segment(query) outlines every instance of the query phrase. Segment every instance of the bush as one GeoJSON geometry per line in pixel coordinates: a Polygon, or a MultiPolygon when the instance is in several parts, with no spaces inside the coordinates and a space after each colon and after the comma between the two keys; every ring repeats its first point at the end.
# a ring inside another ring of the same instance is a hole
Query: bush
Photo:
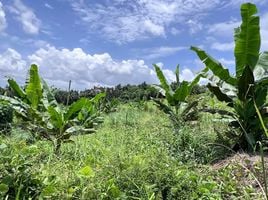
{"type": "Polygon", "coordinates": [[[11,128],[10,123],[12,123],[13,117],[13,110],[11,106],[7,103],[3,101],[0,101],[0,132],[10,132],[11,128]]]}

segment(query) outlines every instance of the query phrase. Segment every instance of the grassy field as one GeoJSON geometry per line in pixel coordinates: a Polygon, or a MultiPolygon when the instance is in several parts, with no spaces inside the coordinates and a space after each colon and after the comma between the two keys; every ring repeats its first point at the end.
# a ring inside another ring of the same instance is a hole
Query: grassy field
{"type": "Polygon", "coordinates": [[[250,158],[244,158],[245,162],[240,161],[241,153],[224,161],[219,160],[229,154],[227,150],[216,145],[217,139],[217,129],[224,130],[225,123],[213,122],[215,117],[207,114],[202,114],[199,123],[189,124],[181,128],[179,133],[174,133],[168,118],[151,103],[145,105],[127,104],[120,106],[116,112],[106,115],[104,122],[95,134],[90,135],[74,136],[75,143],[63,144],[60,155],[54,155],[52,144],[44,141],[34,141],[27,133],[17,129],[12,131],[12,137],[1,137],[0,142],[0,178],[10,181],[9,188],[0,183],[0,195],[9,190],[9,195],[7,199],[133,199],[247,199],[263,199],[261,188],[254,176],[260,173],[260,161],[252,163],[250,158]],[[240,162],[233,162],[235,156],[240,162]]]}

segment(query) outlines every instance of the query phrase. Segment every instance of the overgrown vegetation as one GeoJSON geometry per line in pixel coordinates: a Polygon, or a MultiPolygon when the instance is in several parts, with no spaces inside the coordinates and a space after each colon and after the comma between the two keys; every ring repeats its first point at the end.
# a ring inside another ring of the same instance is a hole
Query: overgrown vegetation
{"type": "Polygon", "coordinates": [[[50,90],[45,81],[40,79],[38,72],[38,68],[36,65],[32,65],[29,71],[29,76],[26,81],[25,90],[20,87],[15,80],[11,79],[8,80],[9,86],[12,90],[15,96],[11,97],[0,95],[0,99],[7,101],[13,107],[18,119],[22,126],[29,130],[35,139],[45,139],[53,142],[55,154],[58,154],[62,143],[67,142],[72,142],[70,138],[72,134],[83,133],[91,133],[95,132],[95,124],[101,122],[98,118],[98,111],[94,108],[98,102],[106,94],[102,93],[90,100],[85,98],[82,98],[68,106],[65,107],[58,104],[53,94],[50,90]]]}
{"type": "Polygon", "coordinates": [[[200,74],[196,76],[192,82],[184,81],[180,82],[179,77],[179,67],[178,65],[175,72],[176,78],[176,83],[175,92],[172,88],[172,85],[168,83],[161,69],[156,65],[154,65],[156,73],[161,85],[160,86],[156,86],[161,94],[166,98],[168,105],[162,102],[158,99],[154,99],[154,101],[158,106],[162,110],[167,114],[173,123],[176,132],[180,129],[183,122],[190,120],[196,120],[197,116],[197,109],[198,99],[190,103],[187,102],[187,97],[191,95],[192,90],[198,83],[201,77],[203,77],[207,69],[204,69],[200,74]]]}
{"type": "Polygon", "coordinates": [[[267,104],[267,86],[268,52],[259,54],[260,44],[259,19],[256,6],[250,3],[241,5],[242,25],[235,32],[235,45],[236,73],[234,77],[221,64],[196,46],[191,48],[207,66],[190,82],[179,80],[179,67],[175,70],[176,82],[168,83],[161,69],[156,65],[154,66],[161,85],[152,87],[144,83],[138,86],[117,86],[113,88],[96,88],[82,92],[74,91],[60,91],[49,87],[39,75],[37,66],[32,64],[24,87],[20,87],[16,81],[10,78],[6,89],[0,89],[0,198],[5,199],[146,199],[155,200],[187,199],[267,199],[267,116],[265,111],[267,104]],[[209,78],[208,86],[209,91],[198,85],[200,78],[209,78]],[[237,153],[233,150],[239,150],[247,153],[237,153]],[[258,155],[258,144],[260,148],[261,156],[258,155]]]}
{"type": "MultiPolygon", "coordinates": [[[[249,3],[241,5],[241,9],[242,23],[240,27],[235,30],[235,49],[234,53],[236,61],[236,72],[235,77],[231,75],[227,69],[223,68],[222,64],[215,60],[204,51],[196,47],[191,47],[192,50],[196,52],[199,57],[210,70],[213,74],[212,79],[212,83],[209,83],[207,87],[218,99],[218,100],[226,102],[229,106],[233,108],[233,112],[223,113],[226,115],[230,115],[232,119],[229,124],[232,129],[232,137],[237,137],[237,143],[241,149],[253,151],[256,147],[257,141],[266,142],[268,135],[264,135],[254,104],[255,104],[260,111],[265,110],[267,103],[266,99],[268,86],[267,81],[268,52],[259,53],[260,45],[261,41],[260,36],[259,17],[254,15],[257,13],[256,5],[249,3]],[[233,130],[238,127],[240,131],[236,132],[233,130]]],[[[262,117],[266,120],[265,113],[261,112],[263,115],[262,117]]]]}

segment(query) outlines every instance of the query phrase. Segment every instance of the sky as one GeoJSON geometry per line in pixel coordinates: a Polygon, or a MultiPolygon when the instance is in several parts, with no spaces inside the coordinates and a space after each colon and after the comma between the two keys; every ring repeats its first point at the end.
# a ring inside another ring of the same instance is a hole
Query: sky
{"type": "MultiPolygon", "coordinates": [[[[176,80],[173,72],[178,64],[180,65],[180,75],[182,79],[190,81],[204,67],[194,52],[190,50],[190,46],[198,46],[217,59],[232,72],[234,71],[233,38],[233,30],[241,24],[240,9],[240,4],[247,1],[240,0],[0,0],[0,86],[5,86],[7,77],[14,77],[20,84],[24,83],[30,65],[34,63],[38,65],[42,77],[51,85],[64,89],[68,88],[68,81],[72,79],[72,88],[81,90],[95,86],[113,86],[119,84],[138,84],[143,82],[152,83],[158,83],[157,78],[152,64],[159,64],[169,81],[176,80]]],[[[257,5],[261,22],[262,51],[268,50],[268,0],[249,1],[257,5]]]]}

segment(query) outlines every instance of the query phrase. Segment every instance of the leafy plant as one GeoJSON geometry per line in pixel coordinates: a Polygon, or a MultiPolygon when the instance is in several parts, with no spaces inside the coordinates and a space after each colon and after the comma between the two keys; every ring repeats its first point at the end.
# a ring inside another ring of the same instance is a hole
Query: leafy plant
{"type": "Polygon", "coordinates": [[[4,101],[0,101],[0,132],[9,132],[11,129],[11,124],[13,120],[13,110],[11,106],[6,102],[4,101]]]}
{"type": "Polygon", "coordinates": [[[97,103],[105,94],[101,93],[94,98],[90,100],[86,98],[82,98],[68,106],[65,107],[60,105],[56,102],[55,98],[45,81],[40,78],[38,72],[38,67],[35,65],[31,65],[28,78],[26,82],[25,90],[21,89],[15,80],[11,79],[8,80],[9,86],[11,87],[15,94],[14,98],[5,96],[0,96],[0,98],[9,102],[13,107],[17,115],[22,118],[24,123],[23,126],[28,128],[36,138],[44,138],[53,142],[55,153],[58,153],[63,142],[70,142],[71,135],[78,133],[91,133],[95,131],[93,125],[95,122],[100,123],[101,121],[97,118],[99,114],[93,105],[97,103]]]}
{"type": "Polygon", "coordinates": [[[156,65],[154,65],[157,76],[160,82],[160,86],[156,86],[159,90],[162,95],[166,98],[168,104],[166,104],[157,99],[153,99],[157,106],[167,114],[173,123],[174,127],[177,129],[181,124],[181,123],[190,119],[193,113],[197,113],[198,112],[194,111],[198,103],[198,101],[194,101],[188,104],[187,102],[187,98],[190,94],[194,86],[199,82],[200,78],[204,76],[207,71],[207,69],[205,69],[199,74],[194,78],[192,82],[182,81],[181,83],[179,80],[179,67],[178,65],[175,72],[176,78],[176,83],[177,87],[175,91],[172,89],[171,84],[169,84],[164,75],[161,69],[156,65]]]}
{"type": "Polygon", "coordinates": [[[260,36],[259,17],[254,14],[258,13],[255,4],[247,3],[241,5],[242,24],[239,28],[235,29],[235,47],[234,52],[236,63],[235,71],[236,70],[235,76],[232,76],[227,69],[223,67],[221,63],[217,61],[204,51],[196,47],[191,47],[191,50],[195,51],[200,59],[213,74],[211,78],[213,81],[207,85],[208,89],[218,98],[218,100],[226,102],[229,106],[233,108],[233,113],[230,114],[232,118],[231,122],[228,124],[233,128],[239,128],[242,130],[237,134],[233,134],[232,137],[236,137],[238,146],[243,149],[253,151],[257,141],[266,140],[268,135],[262,134],[261,125],[254,107],[254,100],[259,110],[264,109],[267,104],[266,100],[267,92],[267,86],[268,52],[259,53],[261,40],[260,36]]]}

